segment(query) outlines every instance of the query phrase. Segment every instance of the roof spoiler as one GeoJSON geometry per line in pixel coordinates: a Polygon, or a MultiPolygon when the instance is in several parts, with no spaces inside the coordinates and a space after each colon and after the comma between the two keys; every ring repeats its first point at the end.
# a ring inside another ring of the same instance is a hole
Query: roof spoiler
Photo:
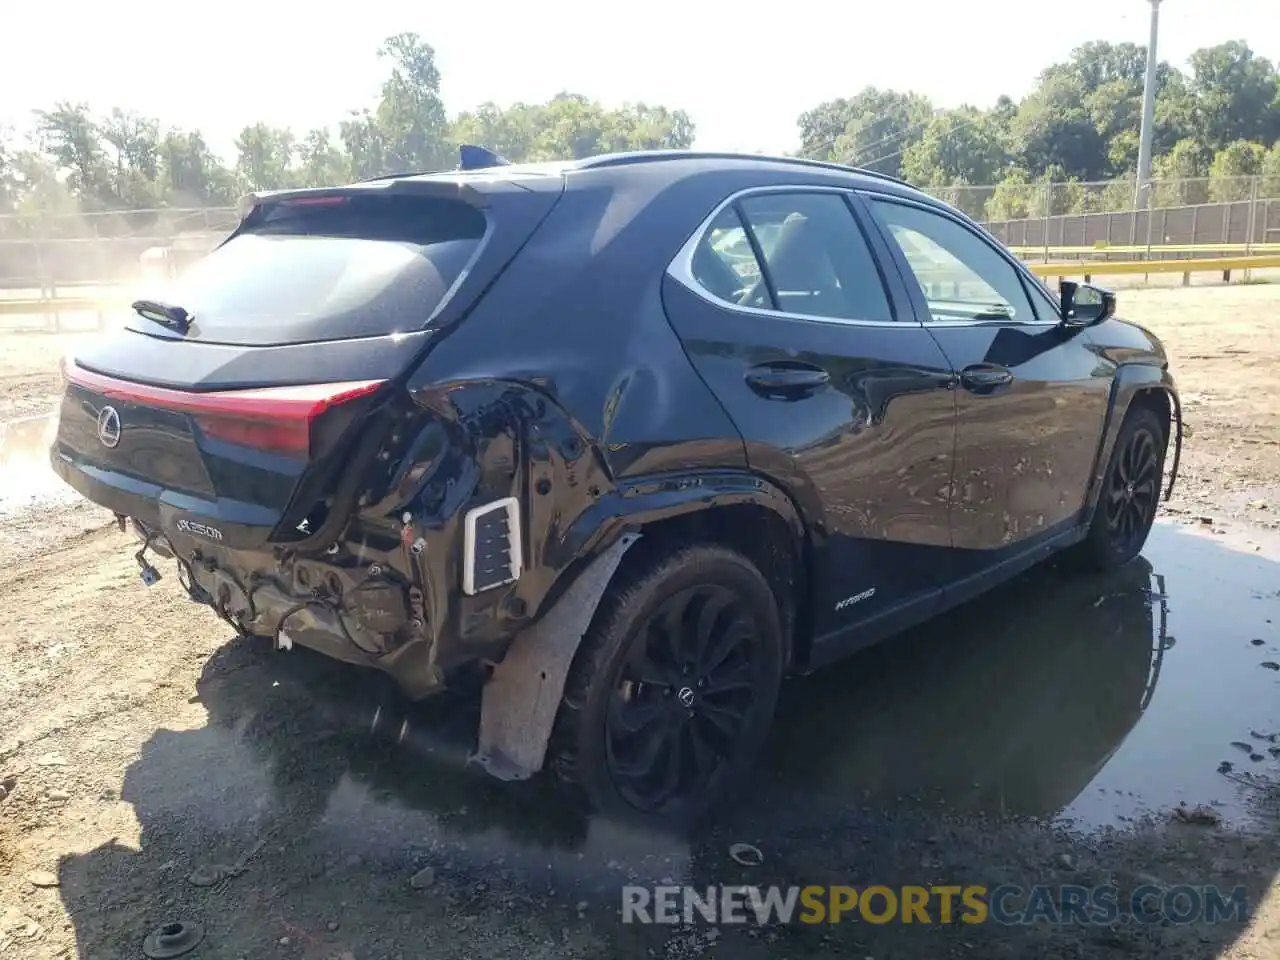
{"type": "Polygon", "coordinates": [[[510,165],[510,161],[490,150],[481,146],[462,143],[459,147],[460,160],[458,169],[462,171],[477,170],[510,165]]]}

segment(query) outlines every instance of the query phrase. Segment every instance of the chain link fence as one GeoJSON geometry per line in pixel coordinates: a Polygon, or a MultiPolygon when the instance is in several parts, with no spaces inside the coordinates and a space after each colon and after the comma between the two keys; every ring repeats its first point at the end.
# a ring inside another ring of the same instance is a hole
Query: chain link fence
{"type": "Polygon", "coordinates": [[[949,188],[934,192],[983,222],[1001,240],[1026,258],[1071,259],[1086,254],[1092,257],[1184,257],[1197,252],[1232,255],[1280,249],[1280,177],[1238,177],[1153,181],[1141,197],[1137,197],[1133,180],[1092,183],[1051,183],[949,188]]]}
{"type": "MultiPolygon", "coordinates": [[[[924,188],[988,226],[995,235],[1026,259],[1051,259],[1186,256],[1196,252],[1233,255],[1280,248],[1280,176],[1154,180],[1141,198],[1136,196],[1134,179],[1089,183],[1053,182],[924,188]]],[[[237,224],[237,211],[230,207],[73,213],[32,217],[0,215],[0,288],[48,291],[69,287],[131,283],[145,276],[149,259],[168,271],[206,253],[237,224]]]]}
{"type": "Polygon", "coordinates": [[[0,215],[0,290],[38,290],[52,296],[59,287],[100,286],[131,282],[143,275],[148,252],[165,251],[160,258],[167,263],[202,256],[235,227],[239,215],[234,207],[176,208],[30,216],[0,215]]]}

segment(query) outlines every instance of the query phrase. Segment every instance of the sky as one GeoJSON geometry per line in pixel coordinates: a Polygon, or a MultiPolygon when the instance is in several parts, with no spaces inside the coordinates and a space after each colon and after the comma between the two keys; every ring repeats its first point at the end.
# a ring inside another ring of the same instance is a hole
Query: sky
{"type": "MultiPolygon", "coordinates": [[[[1016,0],[732,0],[647,0],[639,4],[556,0],[554,4],[494,0],[484,3],[395,0],[328,6],[312,0],[229,0],[195,5],[145,0],[76,5],[20,0],[3,17],[9,41],[0,60],[0,121],[20,130],[30,127],[30,111],[63,100],[86,102],[99,111],[122,105],[170,124],[202,129],[213,148],[228,158],[240,127],[258,121],[304,130],[338,123],[348,109],[374,104],[385,69],[375,54],[386,35],[414,30],[436,48],[445,103],[451,115],[486,102],[542,101],[563,90],[582,93],[611,107],[636,100],[686,109],[696,122],[698,149],[780,152],[798,147],[797,116],[823,100],[852,95],[867,84],[927,94],[938,106],[989,105],[1003,92],[1017,98],[1031,89],[1040,70],[1087,40],[1147,42],[1150,6],[1147,0],[1074,0],[1069,4],[1039,4],[1016,0]]],[[[1162,0],[1159,57],[1181,66],[1194,48],[1244,38],[1260,54],[1280,62],[1280,0],[1162,0]]]]}

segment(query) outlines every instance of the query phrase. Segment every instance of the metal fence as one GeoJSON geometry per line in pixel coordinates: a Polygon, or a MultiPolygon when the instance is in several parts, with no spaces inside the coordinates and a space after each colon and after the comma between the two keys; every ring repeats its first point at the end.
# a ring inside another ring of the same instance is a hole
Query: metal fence
{"type": "Polygon", "coordinates": [[[982,220],[995,235],[1024,256],[1062,257],[1065,248],[1090,248],[1090,256],[1107,257],[1106,247],[1130,248],[1114,255],[1132,255],[1135,247],[1156,257],[1186,256],[1197,251],[1227,251],[1246,255],[1280,242],[1280,178],[1249,177],[1168,181],[1153,181],[1148,196],[1151,206],[1134,209],[1134,181],[962,187],[931,191],[982,220]]]}
{"type": "MultiPolygon", "coordinates": [[[[1064,248],[1090,248],[1088,256],[1107,258],[1106,247],[1138,248],[1151,248],[1151,256],[1185,256],[1202,249],[1221,253],[1223,244],[1237,245],[1239,253],[1257,252],[1260,245],[1280,243],[1280,176],[1152,181],[1142,209],[1136,209],[1133,179],[1088,183],[1041,183],[923,188],[986,224],[992,232],[1026,258],[1060,257],[1064,248]]],[[[235,226],[238,212],[232,207],[101,212],[31,217],[0,215],[0,289],[42,289],[129,282],[141,276],[143,255],[155,248],[167,249],[177,260],[203,255],[235,226]]]]}
{"type": "Polygon", "coordinates": [[[98,285],[130,281],[140,276],[144,253],[156,248],[199,256],[207,252],[238,223],[238,212],[232,207],[178,208],[47,215],[38,218],[9,215],[0,216],[0,288],[45,290],[82,285],[98,285]]]}

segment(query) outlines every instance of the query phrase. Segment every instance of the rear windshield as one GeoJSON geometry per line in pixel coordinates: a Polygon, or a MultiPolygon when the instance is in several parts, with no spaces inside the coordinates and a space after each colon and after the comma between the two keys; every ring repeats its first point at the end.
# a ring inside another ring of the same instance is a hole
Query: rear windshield
{"type": "Polygon", "coordinates": [[[380,195],[364,197],[324,197],[282,201],[269,209],[264,218],[188,269],[165,291],[164,300],[194,315],[187,339],[249,345],[287,344],[373,336],[421,329],[478,249],[487,226],[483,213],[460,200],[380,195]]]}

